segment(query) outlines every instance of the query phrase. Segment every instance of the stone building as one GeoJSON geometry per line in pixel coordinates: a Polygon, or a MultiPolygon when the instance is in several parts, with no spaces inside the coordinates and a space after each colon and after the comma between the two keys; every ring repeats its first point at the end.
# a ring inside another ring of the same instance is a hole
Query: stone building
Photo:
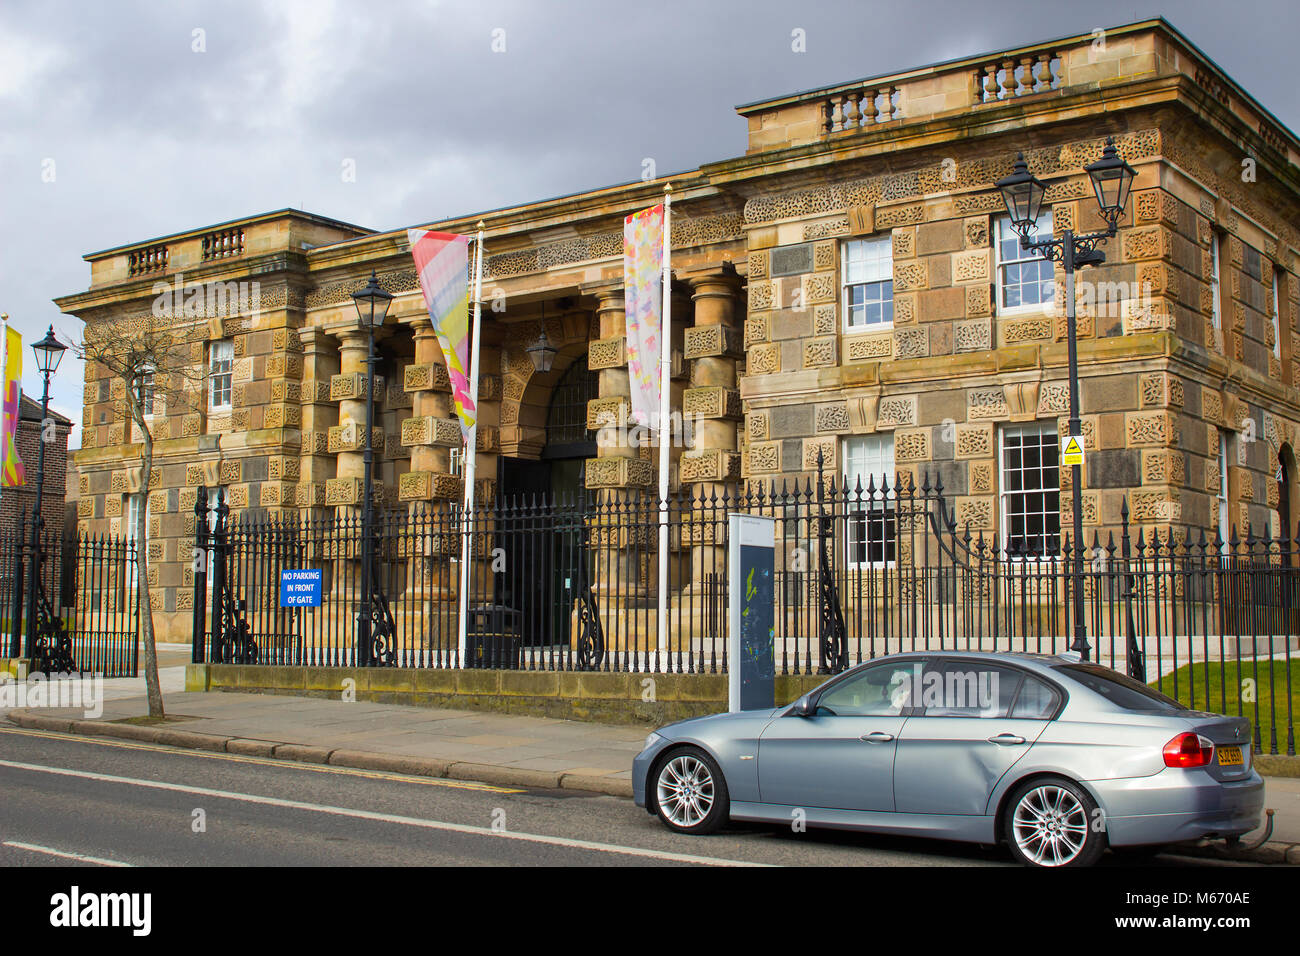
{"type": "MultiPolygon", "coordinates": [[[[673,176],[674,406],[699,417],[694,447],[674,454],[674,486],[724,490],[746,480],[811,477],[818,462],[852,482],[875,475],[938,473],[960,521],[1004,544],[1041,551],[1070,523],[1069,471],[1053,463],[1067,413],[1065,322],[1052,268],[1019,251],[993,186],[1022,151],[1032,171],[1050,184],[1042,229],[1102,228],[1084,169],[1111,136],[1138,176],[1105,265],[1080,272],[1079,347],[1086,458],[1082,517],[1089,534],[1115,528],[1125,500],[1137,526],[1167,532],[1295,529],[1300,384],[1300,140],[1169,24],[1159,19],[1081,35],[739,106],[749,131],[746,153],[673,176]]],[[[350,296],[373,271],[396,298],[380,340],[376,490],[390,508],[459,497],[458,436],[443,364],[418,286],[404,229],[380,233],[288,209],[90,254],[91,288],[55,301],[88,323],[149,313],[159,284],[257,282],[257,308],[206,303],[207,340],[191,356],[207,383],[200,402],[156,415],[158,470],[153,488],[134,489],[121,386],[87,366],[83,446],[78,454],[81,530],[119,530],[131,508],[148,505],[155,594],[165,634],[189,635],[188,559],[197,486],[224,485],[234,509],[348,514],[360,503],[365,342],[350,296]]],[[[627,184],[430,224],[433,229],[472,235],[480,217],[487,222],[478,495],[586,486],[608,493],[655,486],[651,449],[597,442],[590,426],[628,406],[622,263],[622,217],[661,200],[665,180],[627,184]],[[542,328],[560,353],[550,373],[536,373],[526,350],[542,328]]]]}

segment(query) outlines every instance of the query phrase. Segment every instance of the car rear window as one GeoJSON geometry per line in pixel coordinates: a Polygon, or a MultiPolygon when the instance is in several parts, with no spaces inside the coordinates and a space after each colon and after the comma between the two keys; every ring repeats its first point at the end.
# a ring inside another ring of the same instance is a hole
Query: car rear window
{"type": "Polygon", "coordinates": [[[1179,712],[1187,710],[1183,705],[1137,681],[1109,668],[1093,663],[1062,664],[1059,669],[1089,689],[1101,695],[1122,709],[1140,712],[1179,712]]]}

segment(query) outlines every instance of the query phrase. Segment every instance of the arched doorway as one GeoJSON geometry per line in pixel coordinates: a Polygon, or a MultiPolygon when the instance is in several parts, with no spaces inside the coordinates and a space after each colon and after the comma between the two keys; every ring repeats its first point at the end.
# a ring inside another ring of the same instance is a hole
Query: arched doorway
{"type": "Polygon", "coordinates": [[[506,560],[498,575],[498,592],[504,604],[520,611],[523,642],[532,646],[565,644],[568,638],[568,617],[580,583],[577,562],[586,559],[581,544],[582,518],[588,494],[583,483],[584,460],[596,456],[597,443],[586,427],[588,401],[598,396],[598,373],[589,369],[585,353],[575,357],[552,386],[545,418],[544,441],[539,458],[499,458],[499,527],[506,560]]]}

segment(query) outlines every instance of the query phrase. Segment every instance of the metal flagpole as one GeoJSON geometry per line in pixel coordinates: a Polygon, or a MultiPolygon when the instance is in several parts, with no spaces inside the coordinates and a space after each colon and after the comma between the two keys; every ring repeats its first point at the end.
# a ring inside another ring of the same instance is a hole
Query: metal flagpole
{"type": "Polygon", "coordinates": [[[670,445],[671,435],[669,425],[671,378],[671,268],[670,264],[672,187],[668,182],[664,188],[663,244],[662,267],[663,318],[660,345],[659,467],[658,604],[658,650],[666,655],[668,646],[668,500],[670,445]]]}
{"type": "Polygon", "coordinates": [[[479,412],[478,405],[479,364],[481,321],[481,301],[484,221],[480,220],[477,225],[469,381],[470,397],[474,404],[474,423],[467,434],[464,461],[463,535],[461,554],[460,583],[458,599],[458,657],[460,666],[465,667],[467,643],[467,624],[472,544],[472,526],[476,461],[476,441],[479,412]]]}

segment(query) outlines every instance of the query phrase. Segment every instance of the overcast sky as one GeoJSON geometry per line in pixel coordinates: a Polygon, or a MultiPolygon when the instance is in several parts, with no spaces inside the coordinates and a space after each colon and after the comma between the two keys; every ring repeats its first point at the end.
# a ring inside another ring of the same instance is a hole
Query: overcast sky
{"type": "MultiPolygon", "coordinates": [[[[0,304],[31,344],[51,322],[64,342],[80,339],[80,322],[60,314],[50,299],[89,287],[88,252],[289,206],[383,230],[638,179],[648,157],[661,175],[744,153],[746,127],[733,106],[781,94],[1163,15],[1292,129],[1300,129],[1300,87],[1294,73],[1300,6],[1293,0],[1186,2],[1054,2],[710,0],[471,2],[467,0],[287,0],[202,2],[181,0],[6,0],[0,11],[0,304]],[[806,32],[806,53],[791,50],[795,29],[806,32]],[[355,163],[355,182],[344,181],[344,163],[355,163]]],[[[80,443],[82,369],[70,356],[56,375],[53,405],[77,422],[71,443],[80,443]]],[[[25,356],[25,391],[39,398],[41,387],[29,349],[25,356]]]]}

